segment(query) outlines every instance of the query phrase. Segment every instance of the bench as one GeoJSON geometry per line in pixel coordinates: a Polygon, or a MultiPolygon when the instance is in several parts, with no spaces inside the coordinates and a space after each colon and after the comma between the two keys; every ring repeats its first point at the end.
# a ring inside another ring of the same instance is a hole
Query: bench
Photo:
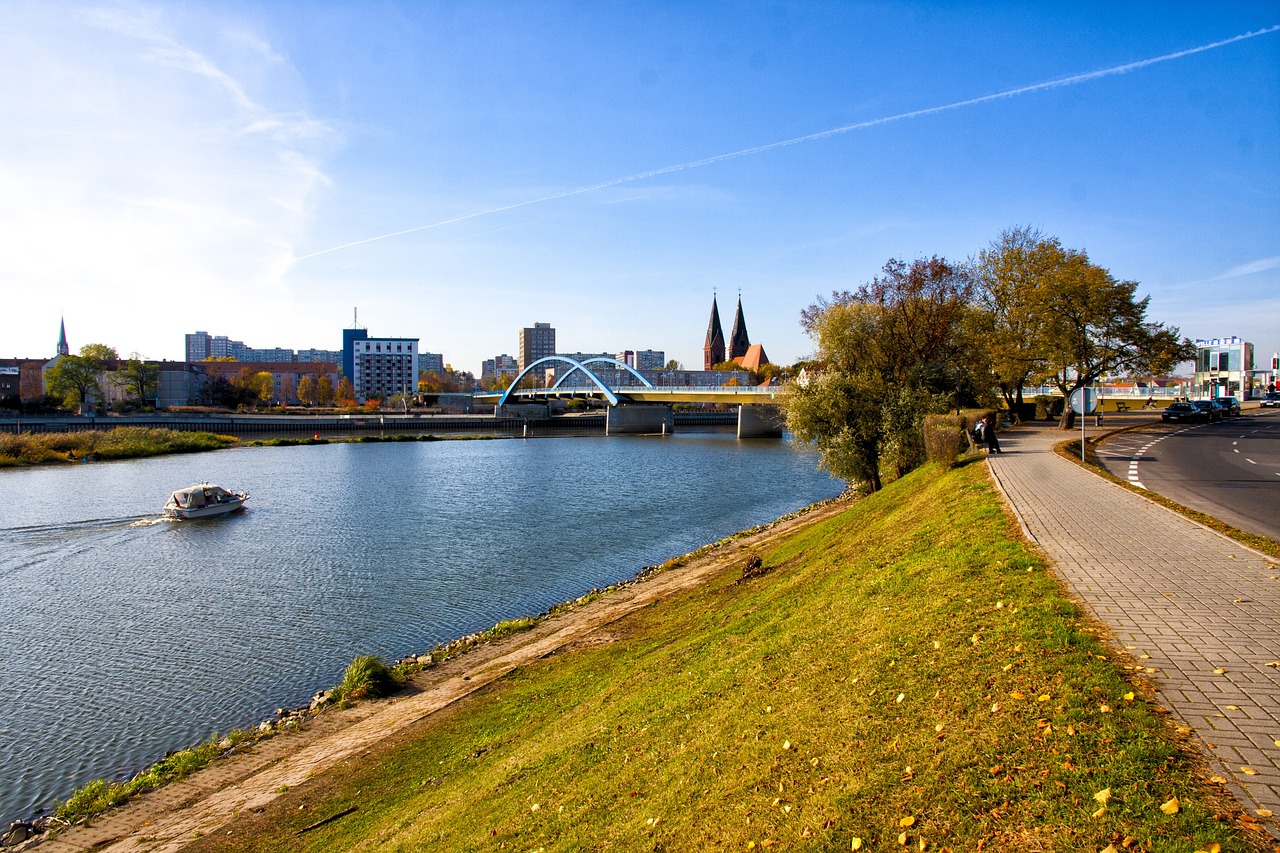
{"type": "Polygon", "coordinates": [[[1121,401],[1116,401],[1115,405],[1117,413],[1122,413],[1131,409],[1128,403],[1121,401]]]}

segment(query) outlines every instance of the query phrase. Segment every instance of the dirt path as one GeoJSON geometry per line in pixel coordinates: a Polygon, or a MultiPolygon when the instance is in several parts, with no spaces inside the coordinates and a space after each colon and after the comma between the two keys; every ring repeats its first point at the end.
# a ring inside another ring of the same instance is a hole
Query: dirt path
{"type": "Polygon", "coordinates": [[[774,523],[762,530],[714,548],[677,568],[616,590],[588,604],[556,614],[526,632],[475,649],[415,676],[408,690],[391,699],[322,714],[299,731],[284,733],[254,746],[250,752],[221,759],[187,779],[149,793],[85,826],[75,827],[40,845],[40,851],[67,853],[86,851],[121,853],[179,851],[193,838],[212,833],[240,812],[264,807],[286,789],[297,787],[328,768],[491,683],[515,669],[567,647],[599,637],[601,629],[632,612],[704,582],[725,567],[743,559],[742,551],[760,547],[773,539],[843,511],[850,503],[839,499],[819,506],[803,515],[774,523]]]}

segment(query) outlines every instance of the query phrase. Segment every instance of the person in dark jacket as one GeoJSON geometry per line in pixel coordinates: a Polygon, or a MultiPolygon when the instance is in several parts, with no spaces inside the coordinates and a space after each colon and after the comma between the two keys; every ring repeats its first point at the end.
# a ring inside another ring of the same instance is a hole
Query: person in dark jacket
{"type": "Polygon", "coordinates": [[[993,414],[989,414],[984,417],[982,435],[987,447],[988,453],[1002,453],[996,433],[997,432],[996,421],[993,414]]]}

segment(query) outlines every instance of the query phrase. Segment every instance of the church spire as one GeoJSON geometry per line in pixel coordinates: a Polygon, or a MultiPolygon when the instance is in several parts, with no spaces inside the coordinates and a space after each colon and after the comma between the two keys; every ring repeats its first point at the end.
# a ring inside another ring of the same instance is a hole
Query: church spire
{"type": "Polygon", "coordinates": [[[743,313],[740,296],[739,297],[728,348],[728,359],[733,360],[745,356],[750,348],[750,343],[743,313]]]}
{"type": "Polygon", "coordinates": [[[57,355],[69,355],[70,351],[65,332],[65,318],[62,318],[60,324],[60,331],[57,346],[57,355]]]}
{"type": "Polygon", "coordinates": [[[710,370],[715,365],[725,361],[725,343],[716,300],[713,292],[713,302],[709,324],[704,346],[704,370],[710,370]]]}

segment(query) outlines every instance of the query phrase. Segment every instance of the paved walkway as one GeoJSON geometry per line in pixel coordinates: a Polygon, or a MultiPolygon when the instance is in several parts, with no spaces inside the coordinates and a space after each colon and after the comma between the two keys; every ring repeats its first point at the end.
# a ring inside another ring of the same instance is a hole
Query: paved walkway
{"type": "Polygon", "coordinates": [[[1001,435],[1002,454],[988,459],[998,483],[1029,534],[1046,553],[1075,597],[1112,629],[1117,640],[1145,667],[1158,688],[1160,702],[1197,733],[1214,767],[1249,812],[1274,815],[1261,821],[1280,837],[1280,564],[1055,455],[1051,447],[1071,435],[1049,426],[1028,425],[1001,435]]]}

